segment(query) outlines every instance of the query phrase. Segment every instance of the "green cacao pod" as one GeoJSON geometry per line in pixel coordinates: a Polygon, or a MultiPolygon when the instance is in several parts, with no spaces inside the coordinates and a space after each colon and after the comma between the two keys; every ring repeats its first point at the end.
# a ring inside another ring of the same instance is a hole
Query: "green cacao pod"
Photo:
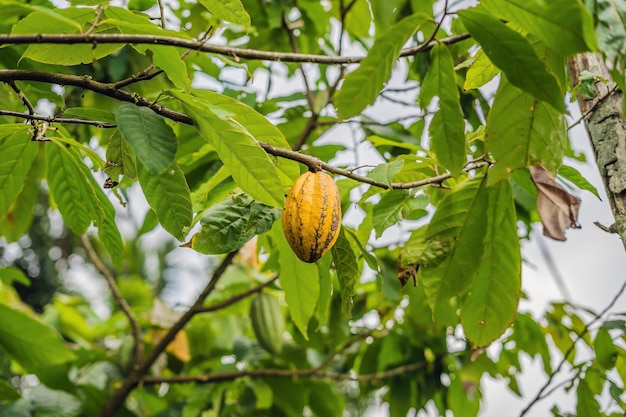
{"type": "Polygon", "coordinates": [[[250,317],[253,330],[256,337],[260,345],[271,354],[278,354],[282,350],[283,336],[285,329],[285,321],[279,304],[276,298],[269,294],[261,292],[252,299],[250,311],[250,317]]]}
{"type": "Polygon", "coordinates": [[[290,246],[299,259],[308,263],[313,263],[319,259],[332,248],[338,237],[341,225],[341,208],[340,193],[333,179],[326,173],[309,171],[297,178],[286,199],[285,206],[282,217],[282,225],[287,240],[290,246]]]}

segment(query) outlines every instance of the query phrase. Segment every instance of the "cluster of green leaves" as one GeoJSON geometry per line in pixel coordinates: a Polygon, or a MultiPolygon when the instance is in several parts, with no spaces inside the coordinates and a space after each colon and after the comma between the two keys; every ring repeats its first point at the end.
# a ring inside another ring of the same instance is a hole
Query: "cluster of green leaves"
{"type": "MultiPolygon", "coordinates": [[[[382,396],[394,417],[433,403],[442,413],[473,417],[480,409],[482,373],[508,379],[514,393],[520,353],[540,354],[550,374],[547,334],[565,356],[583,327],[573,325],[576,315],[557,305],[543,327],[517,311],[521,290],[521,260],[518,226],[537,222],[536,191],[526,167],[539,164],[582,188],[594,190],[575,169],[562,164],[570,152],[564,115],[570,85],[565,69],[568,55],[601,49],[616,66],[616,82],[626,56],[622,34],[606,35],[625,14],[616,2],[489,0],[445,18],[452,24],[440,25],[430,1],[293,2],[286,0],[204,0],[167,6],[162,20],[157,0],[131,0],[125,8],[100,0],[72,0],[69,8],[58,8],[47,1],[0,0],[0,31],[8,35],[0,61],[0,109],[22,113],[27,102],[53,105],[56,122],[24,124],[20,118],[0,119],[0,237],[15,243],[29,230],[41,193],[76,236],[97,228],[100,254],[117,274],[117,284],[141,326],[140,351],[153,352],[161,336],[180,317],[157,303],[161,281],[149,280],[140,237],[161,227],[188,250],[218,256],[252,246],[252,256],[238,258],[205,303],[228,306],[195,315],[164,352],[167,360],[152,367],[152,380],[133,390],[119,415],[212,415],[333,416],[366,408],[372,399],[382,396]],[[344,212],[356,206],[362,218],[357,228],[348,216],[333,251],[314,264],[301,263],[287,244],[279,220],[287,191],[304,168],[294,161],[316,159],[341,164],[339,156],[351,146],[344,139],[330,145],[317,139],[348,118],[382,162],[367,173],[368,179],[386,186],[363,189],[361,180],[338,178],[344,212]],[[295,64],[249,60],[185,50],[175,43],[203,38],[218,27],[220,41],[251,49],[305,54],[335,56],[342,54],[334,31],[340,24],[344,41],[366,49],[367,55],[344,79],[320,63],[314,77],[295,64]],[[279,281],[265,289],[279,298],[287,323],[283,351],[270,355],[257,343],[248,315],[250,294],[275,274],[279,281]],[[398,61],[406,68],[406,81],[420,86],[413,107],[428,116],[382,124],[362,114],[377,102],[398,61]],[[42,35],[144,35],[171,39],[170,44],[93,42],[72,44],[11,44],[10,35],[42,35]],[[257,93],[246,84],[257,73],[274,77],[278,67],[291,79],[307,75],[306,91],[257,93]],[[126,205],[142,206],[126,192],[139,186],[150,208],[143,222],[125,242],[119,228],[126,205]],[[498,360],[472,357],[507,333],[503,350],[498,360]],[[456,351],[449,338],[461,328],[468,345],[456,351]],[[434,44],[403,54],[403,46],[430,39],[434,44]],[[234,70],[247,74],[242,86],[226,82],[234,70]],[[157,384],[177,375],[199,383],[157,384]],[[440,187],[418,188],[445,171],[440,187]],[[220,93],[198,87],[203,79],[220,86],[220,93]],[[392,246],[378,239],[399,232],[392,246]],[[282,156],[270,154],[269,148],[284,150],[282,156]]],[[[97,415],[116,389],[134,373],[130,326],[115,299],[110,301],[111,316],[100,318],[81,294],[56,293],[42,320],[29,312],[12,289],[13,283],[30,281],[14,269],[0,269],[2,287],[0,307],[0,415],[97,415]],[[13,387],[9,379],[34,373],[42,385],[13,387]]],[[[626,354],[610,338],[623,336],[624,324],[609,322],[585,341],[595,350],[596,361],[573,364],[581,414],[601,415],[595,398],[606,382],[616,406],[621,407],[626,354]],[[623,381],[611,378],[616,368],[623,381]]]]}

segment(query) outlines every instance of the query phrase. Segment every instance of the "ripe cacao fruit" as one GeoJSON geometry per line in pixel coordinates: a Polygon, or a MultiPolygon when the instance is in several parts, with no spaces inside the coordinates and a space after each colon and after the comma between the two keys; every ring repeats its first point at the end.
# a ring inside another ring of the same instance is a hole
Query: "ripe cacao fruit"
{"type": "Polygon", "coordinates": [[[269,294],[261,292],[251,301],[250,316],[251,322],[254,333],[260,345],[267,351],[272,354],[278,354],[282,350],[283,336],[285,328],[285,321],[278,302],[275,297],[269,294]]]}
{"type": "Polygon", "coordinates": [[[341,204],[339,191],[333,179],[326,173],[309,171],[297,178],[287,197],[282,217],[283,229],[288,243],[300,260],[309,263],[315,262],[331,249],[338,237],[341,225],[341,204]]]}

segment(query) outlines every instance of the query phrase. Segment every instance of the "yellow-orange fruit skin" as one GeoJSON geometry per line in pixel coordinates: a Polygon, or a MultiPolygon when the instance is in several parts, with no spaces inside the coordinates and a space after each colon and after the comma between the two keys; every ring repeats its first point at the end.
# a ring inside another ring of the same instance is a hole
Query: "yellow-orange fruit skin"
{"type": "Polygon", "coordinates": [[[308,263],[312,263],[318,260],[331,249],[338,237],[341,225],[341,204],[339,191],[331,176],[322,172],[306,172],[297,178],[286,199],[285,206],[282,217],[282,225],[287,240],[290,246],[299,259],[308,263]]]}

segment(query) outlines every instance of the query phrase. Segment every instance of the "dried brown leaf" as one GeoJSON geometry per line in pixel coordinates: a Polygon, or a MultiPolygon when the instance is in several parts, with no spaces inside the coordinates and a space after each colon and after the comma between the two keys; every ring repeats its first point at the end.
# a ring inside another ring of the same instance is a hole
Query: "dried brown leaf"
{"type": "Polygon", "coordinates": [[[530,166],[529,169],[532,179],[538,191],[537,207],[544,227],[544,235],[556,240],[565,241],[565,230],[569,228],[581,228],[577,221],[579,209],[581,202],[579,198],[569,193],[563,186],[556,182],[553,176],[545,168],[538,166],[530,166]]]}

